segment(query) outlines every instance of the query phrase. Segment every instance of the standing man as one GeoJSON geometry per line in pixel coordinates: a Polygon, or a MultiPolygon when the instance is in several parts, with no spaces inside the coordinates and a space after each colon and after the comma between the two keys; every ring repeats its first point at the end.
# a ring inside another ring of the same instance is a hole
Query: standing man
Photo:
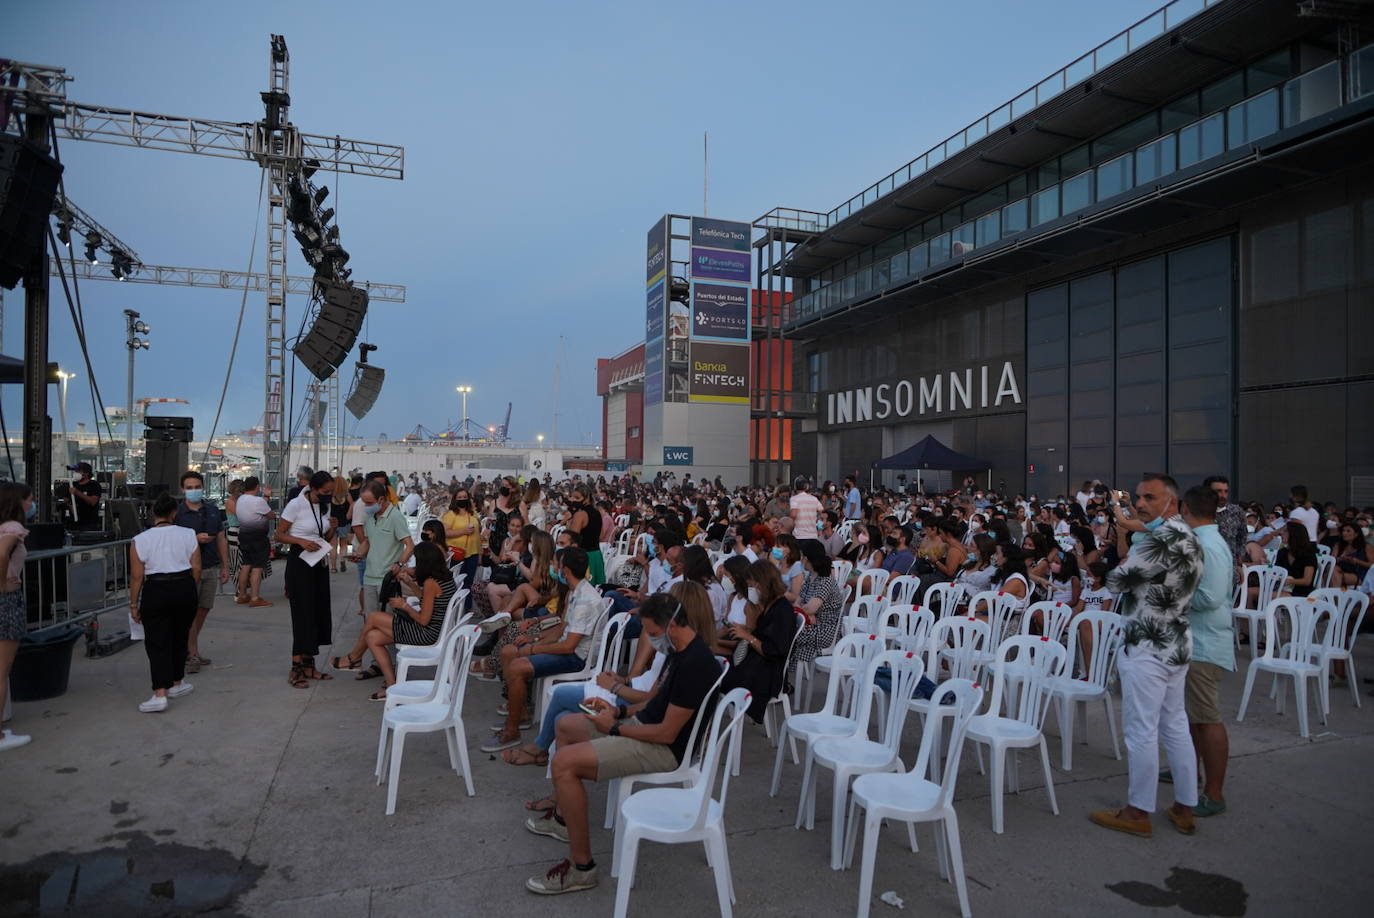
{"type": "Polygon", "coordinates": [[[102,494],[101,485],[92,478],[92,466],[84,461],[71,465],[67,466],[67,470],[77,472],[77,479],[68,485],[68,494],[75,516],[75,525],[77,529],[93,529],[98,527],[100,520],[100,511],[99,506],[102,494]]]}
{"type": "MultiPolygon", "coordinates": [[[[1128,552],[1124,530],[1118,532],[1118,550],[1125,560],[1108,575],[1106,588],[1121,595],[1119,610],[1125,625],[1124,644],[1117,661],[1122,690],[1123,733],[1128,752],[1129,794],[1125,808],[1092,812],[1089,819],[1101,826],[1147,838],[1152,836],[1151,813],[1155,808],[1158,779],[1158,744],[1163,740],[1174,783],[1175,802],[1166,815],[1183,835],[1195,832],[1194,808],[1197,804],[1196,758],[1184,705],[1184,689],[1193,647],[1187,614],[1202,573],[1202,552],[1197,539],[1180,518],[1177,483],[1165,474],[1145,474],[1136,491],[1136,521],[1144,527],[1134,535],[1128,552]]],[[[1117,500],[1112,501],[1119,520],[1127,521],[1117,500]]]]}
{"type": "Polygon", "coordinates": [[[846,490],[844,509],[843,515],[846,520],[859,520],[861,515],[861,496],[853,477],[845,477],[844,483],[846,490]]]}
{"type": "Polygon", "coordinates": [[[790,504],[791,492],[789,487],[783,483],[776,487],[773,499],[766,504],[763,515],[765,523],[790,515],[790,504]]]}
{"type": "Polygon", "coordinates": [[[296,471],[296,484],[287,490],[287,503],[295,499],[303,491],[309,488],[310,479],[314,473],[312,469],[308,466],[301,466],[296,471]]]}
{"type": "MultiPolygon", "coordinates": [[[[414,550],[414,542],[402,511],[387,500],[387,487],[379,480],[368,480],[361,493],[364,521],[361,544],[356,552],[356,560],[366,560],[363,578],[362,610],[365,620],[368,613],[383,610],[378,593],[386,573],[397,574],[403,569],[414,550]]],[[[351,652],[346,657],[334,657],[330,663],[335,669],[360,670],[366,646],[361,628],[359,636],[351,652]]],[[[369,672],[380,677],[382,671],[374,665],[369,672]]]]}
{"type": "Polygon", "coordinates": [[[1245,546],[1247,539],[1245,515],[1238,503],[1229,501],[1229,481],[1225,476],[1215,475],[1204,479],[1203,486],[1212,490],[1217,498],[1217,507],[1215,515],[1215,524],[1219,535],[1231,553],[1233,565],[1237,570],[1237,580],[1239,573],[1239,569],[1245,562],[1245,546]]]}
{"type": "Polygon", "coordinates": [[[1302,523],[1307,530],[1311,541],[1315,543],[1318,539],[1318,523],[1320,519],[1320,515],[1309,499],[1308,491],[1305,485],[1298,484],[1293,486],[1290,490],[1290,497],[1293,508],[1289,514],[1289,518],[1302,523]]]}
{"type": "Polygon", "coordinates": [[[1185,683],[1185,704],[1192,740],[1202,764],[1204,785],[1194,812],[1197,817],[1217,816],[1226,809],[1223,787],[1229,752],[1229,740],[1219,707],[1219,684],[1223,673],[1235,670],[1233,619],[1232,614],[1233,556],[1215,521],[1220,496],[1214,484],[1210,487],[1194,487],[1184,494],[1182,517],[1195,534],[1203,552],[1202,576],[1193,596],[1188,620],[1193,642],[1193,653],[1185,683]]]}
{"type": "Polygon", "coordinates": [[[185,498],[179,503],[173,521],[175,525],[193,530],[200,547],[201,563],[196,614],[189,631],[185,672],[197,673],[212,661],[199,653],[198,639],[209,612],[213,608],[219,585],[228,583],[228,569],[224,562],[229,556],[223,516],[218,507],[204,499],[204,482],[201,472],[192,470],[181,474],[180,483],[185,498]]]}
{"type": "Polygon", "coordinates": [[[268,503],[260,494],[260,481],[256,476],[250,476],[244,480],[244,491],[235,502],[235,511],[239,521],[239,549],[241,562],[235,602],[255,607],[270,606],[271,602],[260,598],[261,581],[269,559],[269,536],[270,522],[276,516],[268,503]]]}
{"type": "Polygon", "coordinates": [[[821,502],[811,493],[811,485],[803,478],[797,485],[797,490],[790,501],[790,515],[794,522],[793,535],[798,541],[819,539],[817,522],[823,510],[821,502]]]}

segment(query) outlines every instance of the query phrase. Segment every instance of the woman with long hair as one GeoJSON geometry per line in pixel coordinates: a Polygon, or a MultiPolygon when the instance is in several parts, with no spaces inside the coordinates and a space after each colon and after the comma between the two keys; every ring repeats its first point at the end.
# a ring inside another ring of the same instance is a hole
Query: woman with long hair
{"type": "Polygon", "coordinates": [[[133,619],[143,624],[145,633],[144,646],[149,662],[153,695],[138,706],[142,713],[156,713],[168,710],[169,698],[178,698],[190,693],[194,686],[184,682],[187,643],[197,607],[201,559],[200,547],[194,531],[173,523],[179,503],[166,492],[153,502],[154,526],[133,537],[129,550],[130,572],[130,608],[133,619]]]}
{"type": "Polygon", "coordinates": [[[752,630],[755,626],[760,610],[758,606],[749,600],[749,576],[750,562],[740,554],[726,558],[722,566],[721,586],[727,597],[727,612],[713,649],[717,654],[728,657],[732,655],[738,642],[735,638],[726,635],[732,625],[743,625],[752,630]]]}
{"type": "MultiPolygon", "coordinates": [[[[446,512],[441,516],[450,550],[451,560],[458,562],[460,574],[465,575],[463,585],[470,590],[474,587],[475,576],[481,560],[480,520],[474,508],[471,492],[467,488],[460,487],[455,490],[446,512]]],[[[473,601],[470,594],[465,605],[470,610],[473,601]]]]}
{"type": "Polygon", "coordinates": [[[25,542],[29,530],[24,526],[36,516],[37,506],[29,485],[16,482],[0,482],[0,578],[4,578],[0,585],[0,752],[30,743],[31,736],[15,734],[3,728],[3,712],[6,706],[9,676],[20,642],[27,630],[26,618],[27,612],[22,576],[27,553],[25,542]]]}
{"type": "Polygon", "coordinates": [[[838,636],[838,626],[843,613],[844,593],[832,575],[832,563],[820,541],[806,540],[798,545],[805,571],[805,580],[799,592],[799,603],[807,622],[797,640],[794,656],[795,662],[810,662],[831,645],[838,636]]]}
{"type": "Polygon", "coordinates": [[[1353,522],[1345,522],[1340,526],[1338,538],[1332,550],[1333,556],[1336,560],[1336,575],[1333,579],[1333,586],[1342,587],[1356,587],[1364,580],[1374,562],[1374,548],[1369,545],[1358,527],[1353,522]]]}
{"type": "Polygon", "coordinates": [[[449,605],[458,589],[449,570],[446,551],[432,538],[417,544],[413,555],[415,566],[409,575],[418,595],[418,603],[414,606],[403,597],[394,597],[388,600],[388,609],[368,614],[363,629],[363,639],[370,650],[383,679],[383,688],[368,697],[376,702],[385,700],[387,688],[395,683],[395,675],[388,647],[393,644],[432,645],[438,641],[449,605]]]}
{"type": "Polygon", "coordinates": [[[527,484],[520,505],[522,515],[527,522],[540,530],[546,530],[546,510],[542,501],[542,493],[541,484],[538,478],[531,478],[527,484]]]}
{"type": "Polygon", "coordinates": [[[754,628],[736,624],[727,629],[728,634],[748,648],[743,660],[733,665],[722,683],[721,690],[727,692],[736,687],[744,687],[753,694],[748,711],[750,718],[761,723],[768,701],[783,691],[786,684],[786,667],[797,625],[796,617],[777,569],[769,559],[763,559],[750,564],[747,580],[750,601],[762,609],[754,628]]]}
{"type": "Polygon", "coordinates": [[[312,563],[304,556],[320,549],[329,552],[335,519],[329,514],[334,481],[327,471],[314,472],[305,487],[283,509],[276,531],[276,541],[289,547],[285,578],[292,625],[292,667],[287,682],[294,688],[307,688],[310,681],[326,681],[333,677],[316,669],[314,658],[320,645],[332,643],[332,620],[329,570],[322,557],[312,563]]]}
{"type": "Polygon", "coordinates": [[[331,572],[346,571],[346,556],[350,549],[352,498],[350,494],[347,481],[342,476],[336,476],[333,481],[333,490],[329,508],[330,514],[334,519],[335,525],[331,538],[331,552],[330,556],[331,572]]]}
{"type": "Polygon", "coordinates": [[[1284,529],[1284,546],[1279,550],[1276,564],[1288,571],[1284,586],[1284,593],[1299,597],[1308,596],[1315,587],[1315,574],[1317,562],[1317,553],[1304,524],[1290,519],[1284,529]]]}

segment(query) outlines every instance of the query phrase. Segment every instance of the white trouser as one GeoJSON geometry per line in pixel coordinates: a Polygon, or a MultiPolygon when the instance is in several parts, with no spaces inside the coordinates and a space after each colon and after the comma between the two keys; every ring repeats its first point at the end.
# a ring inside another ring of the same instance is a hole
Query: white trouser
{"type": "Polygon", "coordinates": [[[1188,667],[1167,664],[1142,648],[1123,648],[1117,660],[1122,691],[1122,725],[1128,756],[1129,788],[1128,804],[1148,812],[1154,812],[1159,778],[1159,742],[1163,742],[1173,781],[1176,802],[1189,807],[1197,804],[1197,763],[1184,704],[1184,690],[1188,667]]]}

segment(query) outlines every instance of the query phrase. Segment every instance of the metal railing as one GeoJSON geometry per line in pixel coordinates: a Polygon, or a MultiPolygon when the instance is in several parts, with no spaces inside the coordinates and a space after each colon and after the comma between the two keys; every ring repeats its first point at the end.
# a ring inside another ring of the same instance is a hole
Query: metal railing
{"type": "Polygon", "coordinates": [[[103,613],[129,608],[129,539],[86,546],[75,546],[29,552],[24,568],[23,586],[26,603],[27,631],[32,632],[64,624],[82,624],[103,613]]]}
{"type": "Polygon", "coordinates": [[[755,412],[780,413],[784,415],[815,415],[817,405],[817,393],[788,390],[754,390],[751,399],[751,410],[755,412]]]}

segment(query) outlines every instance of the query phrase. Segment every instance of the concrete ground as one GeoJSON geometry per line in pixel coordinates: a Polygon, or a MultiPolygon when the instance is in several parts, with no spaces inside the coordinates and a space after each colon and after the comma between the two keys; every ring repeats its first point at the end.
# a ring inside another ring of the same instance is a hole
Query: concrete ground
{"type": "MultiPolygon", "coordinates": [[[[263,591],[277,605],[251,610],[222,597],[202,640],[213,667],[192,678],[197,690],[162,715],[140,715],[135,706],[147,696],[147,661],[139,645],[106,659],[74,658],[69,692],[57,699],[16,705],[14,727],[35,740],[0,759],[0,917],[25,914],[331,916],[471,915],[490,908],[503,915],[584,916],[611,914],[616,888],[605,874],[611,835],[595,827],[592,840],[604,874],[598,890],[538,899],[522,883],[565,855],[559,843],[524,831],[522,803],[545,790],[544,769],[512,767],[478,752],[500,696],[496,684],[471,683],[465,710],[477,795],[468,799],[438,737],[420,737],[408,747],[396,815],[384,817],[385,790],[372,777],[381,706],[365,698],[379,684],[342,677],[301,691],[286,685],[290,625],[278,575],[263,591]]],[[[1034,755],[1022,753],[1022,794],[1007,797],[1005,835],[991,832],[988,782],[965,755],[957,802],[972,911],[980,915],[1369,915],[1374,879],[1369,868],[1374,801],[1368,778],[1374,758],[1374,698],[1357,711],[1343,688],[1333,692],[1331,722],[1300,740],[1291,702],[1283,717],[1261,696],[1244,724],[1231,724],[1230,813],[1201,823],[1194,838],[1177,835],[1162,818],[1151,841],[1105,831],[1086,821],[1089,810],[1121,803],[1126,766],[1112,757],[1100,706],[1090,714],[1089,744],[1076,747],[1073,772],[1059,771],[1058,738],[1050,736],[1060,814],[1051,814],[1034,755]]],[[[730,788],[727,822],[740,916],[851,915],[857,902],[858,871],[832,872],[828,865],[830,790],[820,790],[815,832],[793,829],[801,769],[787,764],[780,796],[766,795],[773,754],[760,727],[748,726],[742,774],[730,788]]],[[[715,915],[713,877],[698,846],[644,846],[631,915],[715,915]]],[[[875,897],[889,889],[922,915],[958,915],[954,888],[939,880],[930,830],[920,831],[921,852],[911,853],[899,826],[883,830],[874,885],[874,915],[898,914],[875,897]]],[[[352,571],[333,578],[336,633],[347,642],[358,632],[352,571]]],[[[1224,685],[1224,711],[1235,712],[1244,678],[1238,673],[1224,685]]],[[[1368,643],[1361,652],[1362,671],[1374,675],[1368,643]]],[[[603,813],[604,788],[592,796],[593,812],[603,813]]],[[[915,748],[914,718],[904,748],[915,748]]]]}

